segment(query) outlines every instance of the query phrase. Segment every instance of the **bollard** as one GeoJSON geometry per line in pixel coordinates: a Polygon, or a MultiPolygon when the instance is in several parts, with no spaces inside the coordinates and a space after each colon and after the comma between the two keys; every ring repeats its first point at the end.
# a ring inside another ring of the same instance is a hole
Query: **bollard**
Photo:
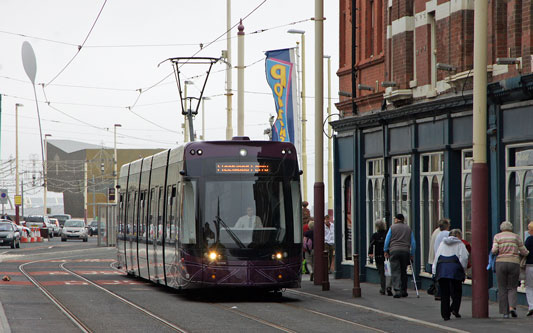
{"type": "Polygon", "coordinates": [[[352,293],[354,298],[362,297],[361,296],[361,291],[359,277],[359,257],[358,253],[353,255],[354,269],[354,285],[352,293]]]}
{"type": "Polygon", "coordinates": [[[329,272],[328,251],[326,250],[324,250],[322,255],[324,270],[324,277],[322,283],[322,291],[329,291],[330,289],[329,276],[329,272]]]}

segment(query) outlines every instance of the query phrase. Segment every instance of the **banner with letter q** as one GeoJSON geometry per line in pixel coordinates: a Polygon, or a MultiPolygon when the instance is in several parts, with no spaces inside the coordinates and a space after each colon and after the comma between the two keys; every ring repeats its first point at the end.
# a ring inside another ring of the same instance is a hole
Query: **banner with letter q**
{"type": "Polygon", "coordinates": [[[295,52],[294,48],[268,51],[267,50],[266,55],[267,56],[265,65],[267,81],[272,91],[274,99],[276,111],[276,119],[272,127],[272,141],[292,142],[298,148],[300,144],[299,117],[297,103],[297,95],[295,62],[295,52]]]}

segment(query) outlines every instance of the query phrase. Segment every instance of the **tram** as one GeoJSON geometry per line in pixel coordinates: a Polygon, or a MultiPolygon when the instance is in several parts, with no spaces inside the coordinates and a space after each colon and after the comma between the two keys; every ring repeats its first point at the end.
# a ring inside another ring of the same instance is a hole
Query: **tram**
{"type": "Polygon", "coordinates": [[[216,287],[245,287],[276,291],[286,288],[298,288],[301,284],[302,244],[302,231],[300,175],[295,147],[290,143],[266,141],[251,141],[246,137],[236,137],[230,141],[191,142],[121,166],[118,189],[119,200],[118,209],[117,251],[119,266],[129,274],[177,289],[216,287]]]}

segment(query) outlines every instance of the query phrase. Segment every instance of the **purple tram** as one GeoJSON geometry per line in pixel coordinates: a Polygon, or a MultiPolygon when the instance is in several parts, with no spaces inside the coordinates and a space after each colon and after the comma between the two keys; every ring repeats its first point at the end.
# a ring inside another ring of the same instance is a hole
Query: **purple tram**
{"type": "Polygon", "coordinates": [[[251,141],[245,137],[227,141],[193,142],[123,165],[120,171],[119,189],[117,245],[119,266],[129,274],[177,289],[216,287],[244,287],[275,291],[283,289],[300,287],[302,256],[302,229],[300,175],[295,147],[290,143],[263,141],[251,141]]]}

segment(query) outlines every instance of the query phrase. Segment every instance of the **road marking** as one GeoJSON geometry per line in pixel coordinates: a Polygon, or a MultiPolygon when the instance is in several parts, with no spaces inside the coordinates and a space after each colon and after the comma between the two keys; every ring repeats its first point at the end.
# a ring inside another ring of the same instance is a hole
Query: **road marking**
{"type": "Polygon", "coordinates": [[[381,314],[385,316],[394,317],[400,319],[418,324],[435,328],[448,332],[463,333],[468,333],[468,331],[457,329],[447,326],[437,324],[413,318],[405,316],[383,311],[369,307],[357,304],[329,298],[305,292],[292,290],[287,290],[287,292],[303,295],[310,296],[319,299],[334,303],[337,303],[370,311],[375,312],[381,314]]]}

